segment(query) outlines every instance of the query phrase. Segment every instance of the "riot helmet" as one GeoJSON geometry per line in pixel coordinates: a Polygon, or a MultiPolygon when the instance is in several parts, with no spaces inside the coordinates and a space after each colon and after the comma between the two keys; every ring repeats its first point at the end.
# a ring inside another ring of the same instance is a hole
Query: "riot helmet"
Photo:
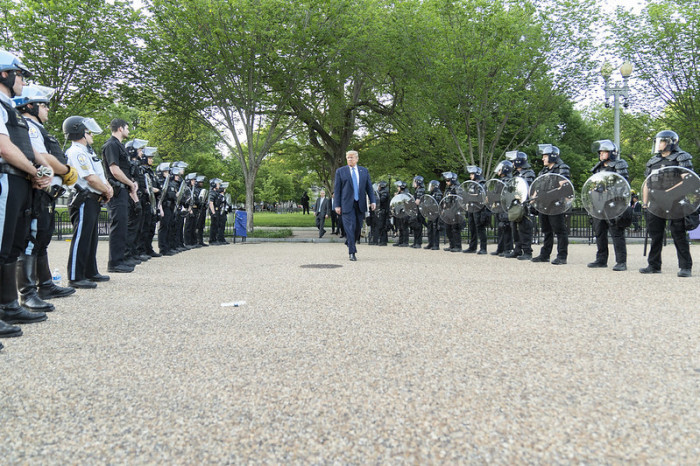
{"type": "Polygon", "coordinates": [[[205,181],[206,177],[207,176],[201,175],[197,175],[196,178],[196,180],[198,183],[203,182],[205,181]]]}
{"type": "Polygon", "coordinates": [[[440,182],[437,180],[432,180],[429,182],[428,191],[430,193],[431,193],[435,191],[435,190],[439,188],[440,182]]]}
{"type": "Polygon", "coordinates": [[[551,144],[538,144],[538,155],[542,156],[547,154],[549,163],[554,163],[558,160],[560,155],[560,151],[558,147],[554,146],[551,144]]]}
{"type": "Polygon", "coordinates": [[[87,131],[94,134],[100,134],[104,131],[101,128],[93,118],[85,118],[81,116],[71,116],[64,120],[62,127],[64,134],[68,140],[74,141],[82,139],[87,131]]]}
{"type": "Polygon", "coordinates": [[[129,156],[133,158],[138,157],[138,150],[145,148],[148,142],[147,140],[139,139],[129,140],[125,145],[125,147],[129,156]]]}
{"type": "Polygon", "coordinates": [[[378,184],[379,189],[383,189],[387,188],[388,184],[385,180],[380,180],[378,184]]]}
{"type": "Polygon", "coordinates": [[[424,177],[423,177],[419,175],[414,177],[413,182],[417,187],[423,187],[424,185],[424,177]]]}
{"type": "Polygon", "coordinates": [[[147,146],[149,147],[144,147],[143,152],[143,156],[148,157],[154,157],[157,151],[157,147],[153,147],[147,146]]]}
{"type": "Polygon", "coordinates": [[[663,130],[656,134],[653,147],[652,154],[653,155],[659,154],[663,151],[668,151],[673,152],[679,150],[679,138],[676,132],[669,130],[663,130]],[[664,143],[662,148],[662,144],[660,143],[664,143]]]}
{"type": "Polygon", "coordinates": [[[223,180],[220,184],[220,188],[223,190],[227,189],[229,186],[229,182],[223,182],[223,180]]]}
{"type": "Polygon", "coordinates": [[[214,178],[210,180],[210,188],[212,188],[212,189],[216,188],[219,183],[221,183],[222,180],[218,178],[214,178]]]}
{"type": "Polygon", "coordinates": [[[509,176],[513,171],[513,163],[509,160],[504,160],[500,162],[499,163],[495,169],[495,173],[499,175],[500,176],[509,176]]]}
{"type": "Polygon", "coordinates": [[[479,167],[475,165],[469,165],[465,168],[467,168],[467,173],[470,175],[474,174],[476,178],[477,177],[482,175],[482,169],[479,167]]]}
{"type": "Polygon", "coordinates": [[[7,72],[8,76],[5,78],[0,77],[0,83],[9,88],[11,98],[17,97],[14,89],[15,79],[16,76],[24,77],[28,78],[32,76],[32,74],[26,66],[22,64],[18,57],[11,53],[4,50],[0,50],[0,72],[7,72]]]}
{"type": "Polygon", "coordinates": [[[394,184],[397,188],[402,189],[400,190],[406,189],[407,185],[406,183],[400,180],[397,180],[394,184]]]}
{"type": "Polygon", "coordinates": [[[197,176],[197,173],[195,172],[191,172],[193,173],[190,173],[185,176],[185,180],[189,181],[191,180],[195,180],[197,176]]]}
{"type": "Polygon", "coordinates": [[[617,159],[618,155],[618,149],[616,145],[612,141],[608,140],[601,140],[593,142],[593,151],[599,155],[603,151],[608,151],[608,160],[612,161],[617,159]]]}
{"type": "Polygon", "coordinates": [[[55,93],[55,89],[37,85],[28,85],[23,87],[21,95],[13,98],[16,109],[17,108],[22,112],[28,113],[38,119],[39,115],[39,103],[48,104],[54,93],[55,93]],[[29,104],[35,104],[30,108],[23,108],[29,104]]]}
{"type": "Polygon", "coordinates": [[[453,172],[449,171],[442,173],[443,178],[446,182],[454,184],[456,182],[457,178],[457,174],[453,172]]]}
{"type": "Polygon", "coordinates": [[[507,160],[511,161],[514,167],[517,168],[523,167],[527,163],[528,159],[527,154],[521,151],[508,151],[505,155],[507,160]]]}
{"type": "Polygon", "coordinates": [[[156,171],[161,173],[166,171],[169,172],[170,172],[170,163],[168,162],[162,162],[157,166],[156,171]]]}

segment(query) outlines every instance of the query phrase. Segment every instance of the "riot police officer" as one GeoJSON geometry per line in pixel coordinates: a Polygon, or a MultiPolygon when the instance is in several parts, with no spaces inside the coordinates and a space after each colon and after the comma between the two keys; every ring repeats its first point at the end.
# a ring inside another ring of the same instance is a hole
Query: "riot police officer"
{"type": "MultiPolygon", "coordinates": [[[[557,237],[557,257],[550,262],[554,265],[561,265],[567,263],[568,251],[568,228],[566,222],[566,214],[547,215],[540,213],[539,216],[542,233],[544,234],[543,245],[538,256],[533,258],[531,262],[548,262],[553,248],[554,238],[555,234],[557,237]]],[[[561,160],[559,148],[550,144],[543,144],[538,147],[544,166],[543,170],[539,172],[539,176],[550,173],[560,175],[570,180],[570,167],[561,160]]]]}
{"type": "MultiPolygon", "coordinates": [[[[401,217],[401,218],[394,216],[394,223],[395,227],[398,231],[398,241],[393,244],[393,246],[398,247],[408,247],[409,229],[409,219],[406,217],[401,217]]],[[[406,183],[398,179],[394,184],[397,189],[395,195],[404,194],[406,193],[407,185],[406,183]]]]}
{"type": "MultiPolygon", "coordinates": [[[[679,147],[679,137],[674,131],[664,130],[656,134],[651,158],[646,165],[645,176],[649,176],[654,170],[670,166],[677,166],[693,170],[692,156],[679,147]]],[[[663,240],[666,224],[666,219],[657,216],[647,210],[647,228],[651,243],[648,259],[648,266],[639,270],[642,274],[661,273],[663,240]]],[[[684,219],[670,220],[670,229],[678,259],[679,268],[678,277],[690,277],[692,273],[692,258],[686,232],[684,219]]],[[[643,193],[643,202],[647,202],[645,198],[647,193],[643,193]]]]}
{"type": "Polygon", "coordinates": [[[172,220],[174,215],[177,191],[175,182],[171,180],[171,168],[169,162],[164,162],[158,165],[157,170],[159,177],[160,192],[159,205],[159,212],[160,219],[158,229],[158,236],[159,252],[164,256],[171,256],[177,253],[171,241],[172,220]]]}
{"type": "MultiPolygon", "coordinates": [[[[513,253],[513,238],[510,220],[507,212],[500,212],[496,214],[497,238],[497,250],[490,254],[504,257],[513,253]]],[[[508,183],[512,177],[513,169],[513,165],[511,161],[507,160],[503,160],[495,167],[495,173],[504,184],[508,183]]]]}
{"type": "Polygon", "coordinates": [[[189,209],[185,221],[185,230],[184,239],[185,245],[194,248],[200,247],[197,242],[196,237],[196,225],[199,213],[197,196],[199,192],[196,180],[197,176],[196,171],[185,175],[185,180],[191,193],[189,204],[189,209]]]}
{"type": "Polygon", "coordinates": [[[136,198],[138,202],[136,202],[130,197],[128,201],[129,208],[128,212],[127,231],[127,243],[125,255],[126,259],[136,262],[137,264],[150,259],[150,255],[142,254],[138,252],[139,243],[138,242],[144,223],[144,203],[148,203],[148,196],[145,178],[145,172],[143,169],[143,150],[147,145],[148,141],[141,139],[135,139],[127,142],[125,146],[129,160],[129,172],[130,178],[134,181],[137,186],[136,198]]]}
{"type": "MultiPolygon", "coordinates": [[[[529,207],[526,203],[522,203],[523,211],[520,219],[512,222],[512,226],[514,243],[514,248],[512,252],[504,256],[508,258],[516,258],[520,260],[532,260],[532,248],[533,220],[529,213],[529,207]]],[[[514,168],[513,176],[523,178],[529,187],[535,179],[536,175],[530,164],[526,153],[519,151],[512,151],[512,153],[507,153],[506,157],[512,161],[514,168]]]]}
{"type": "MultiPolygon", "coordinates": [[[[410,225],[413,235],[413,241],[412,248],[422,248],[423,227],[425,220],[418,209],[416,216],[410,219],[410,225]]],[[[425,193],[424,178],[421,176],[415,176],[413,180],[413,187],[415,191],[414,197],[416,205],[420,205],[421,198],[425,193]]]]}
{"type": "MultiPolygon", "coordinates": [[[[440,234],[440,230],[441,226],[439,217],[434,220],[427,221],[427,233],[428,243],[424,249],[439,250],[440,234]]],[[[428,187],[428,194],[432,196],[436,201],[438,206],[443,196],[440,187],[440,182],[437,180],[430,180],[428,187]]]]}
{"type": "MultiPolygon", "coordinates": [[[[153,170],[153,158],[157,152],[157,148],[148,146],[143,149],[141,168],[143,175],[142,181],[144,182],[145,195],[141,201],[143,214],[143,225],[138,240],[137,252],[141,255],[147,255],[151,257],[161,257],[161,254],[154,251],[153,246],[153,241],[159,217],[157,198],[160,192],[159,183],[156,175],[153,170]]],[[[141,181],[139,181],[139,188],[141,185],[141,181]]]]}
{"type": "Polygon", "coordinates": [[[42,189],[49,186],[53,175],[52,171],[48,166],[38,167],[34,163],[47,164],[41,155],[35,152],[30,141],[28,124],[14,107],[10,98],[21,95],[24,84],[24,78],[32,75],[14,54],[0,50],[0,211],[4,212],[0,219],[0,226],[2,230],[0,237],[0,314],[0,337],[11,337],[21,335],[21,329],[7,324],[40,322],[47,318],[44,312],[31,312],[19,305],[17,292],[16,273],[17,260],[21,251],[26,248],[29,229],[29,217],[26,213],[30,211],[32,184],[42,189]]]}
{"type": "MultiPolygon", "coordinates": [[[[608,243],[608,231],[612,237],[616,260],[613,271],[625,271],[627,254],[625,236],[625,227],[620,225],[616,220],[605,220],[592,218],[593,230],[596,238],[597,252],[595,261],[588,264],[588,268],[606,268],[609,254],[608,243]]],[[[610,140],[598,141],[598,150],[599,162],[590,170],[593,174],[604,171],[617,173],[623,177],[629,182],[628,163],[620,158],[617,146],[610,140]]]]}
{"type": "MultiPolygon", "coordinates": [[[[467,253],[487,254],[487,234],[486,229],[491,217],[490,211],[483,205],[477,212],[468,212],[467,216],[467,220],[469,231],[469,247],[462,252],[467,253]],[[477,253],[477,244],[481,245],[477,253]]],[[[468,165],[467,170],[470,180],[478,183],[483,186],[485,181],[482,175],[482,169],[474,165],[468,165]]]]}
{"type": "Polygon", "coordinates": [[[223,181],[218,178],[210,179],[210,190],[208,200],[208,210],[210,217],[210,226],[209,245],[218,245],[219,243],[217,239],[218,229],[218,224],[220,216],[221,204],[219,193],[220,183],[223,181]]]}
{"type": "Polygon", "coordinates": [[[209,245],[203,242],[203,233],[206,221],[208,201],[208,193],[204,186],[206,178],[203,174],[196,177],[197,189],[195,198],[198,213],[195,233],[197,245],[202,247],[206,247],[209,245]]]}
{"type": "Polygon", "coordinates": [[[378,183],[377,195],[378,194],[375,223],[378,233],[378,246],[387,246],[388,242],[388,234],[390,210],[389,186],[386,181],[383,180],[378,183]]]}
{"type": "Polygon", "coordinates": [[[25,86],[21,95],[13,98],[15,105],[29,125],[29,135],[34,150],[42,155],[56,173],[48,190],[33,189],[32,215],[29,242],[27,247],[20,256],[17,268],[17,281],[22,305],[29,310],[38,311],[53,311],[55,307],[43,299],[67,296],[75,292],[73,287],[60,287],[53,283],[51,270],[49,266],[47,249],[54,231],[54,218],[55,200],[65,192],[63,185],[72,186],[78,178],[75,168],[66,165],[67,161],[58,141],[54,136],[50,135],[43,125],[47,122],[49,111],[48,104],[55,90],[39,86],[25,86]]]}
{"type": "MultiPolygon", "coordinates": [[[[453,224],[446,224],[446,233],[449,243],[449,247],[443,249],[452,252],[461,252],[462,248],[461,239],[461,231],[463,227],[462,223],[456,222],[453,224]]],[[[441,174],[446,183],[445,197],[449,195],[458,195],[459,183],[457,174],[453,172],[445,172],[441,174]]]]}

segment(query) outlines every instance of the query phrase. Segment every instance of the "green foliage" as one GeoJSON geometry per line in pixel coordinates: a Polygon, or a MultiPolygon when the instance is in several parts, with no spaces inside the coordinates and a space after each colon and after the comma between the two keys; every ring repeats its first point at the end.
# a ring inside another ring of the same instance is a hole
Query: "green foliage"
{"type": "MultiPolygon", "coordinates": [[[[692,141],[700,150],[700,33],[700,11],[696,0],[650,0],[644,9],[637,13],[618,8],[615,18],[610,22],[616,37],[614,43],[620,54],[631,61],[635,66],[634,77],[640,79],[647,87],[656,102],[663,102],[665,108],[661,115],[659,129],[673,128],[681,137],[682,141],[692,141]]],[[[654,102],[646,102],[647,108],[653,109],[654,102]]]]}
{"type": "Polygon", "coordinates": [[[296,213],[285,213],[281,214],[268,212],[257,212],[255,219],[255,226],[276,227],[287,227],[291,228],[298,227],[315,227],[315,219],[314,215],[307,214],[305,215],[300,212],[296,213]]]}

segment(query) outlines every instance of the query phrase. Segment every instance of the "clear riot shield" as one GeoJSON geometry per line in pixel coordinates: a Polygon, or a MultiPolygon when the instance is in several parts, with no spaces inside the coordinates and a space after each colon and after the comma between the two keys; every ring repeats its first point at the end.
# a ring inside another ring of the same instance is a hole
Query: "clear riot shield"
{"type": "Polygon", "coordinates": [[[612,220],[622,215],[630,204],[631,194],[631,188],[625,178],[618,173],[602,171],[594,174],[586,181],[582,189],[582,203],[587,212],[594,218],[604,220],[612,220]]]}
{"type": "Polygon", "coordinates": [[[513,177],[506,182],[502,194],[501,204],[506,210],[510,209],[513,205],[522,204],[527,200],[529,187],[526,180],[520,177],[513,177]]]}
{"type": "Polygon", "coordinates": [[[439,218],[440,211],[438,203],[434,197],[428,194],[424,194],[420,199],[420,203],[418,207],[420,213],[426,220],[430,221],[434,221],[439,218]]]}
{"type": "Polygon", "coordinates": [[[157,210],[156,198],[151,183],[150,177],[147,174],[144,176],[146,192],[148,193],[150,205],[151,205],[151,210],[152,214],[155,214],[157,210]]]}
{"type": "Polygon", "coordinates": [[[502,196],[505,189],[505,183],[497,179],[490,179],[485,184],[485,205],[490,211],[496,214],[505,213],[506,209],[502,202],[502,196]]]}
{"type": "Polygon", "coordinates": [[[208,194],[208,190],[204,188],[202,188],[199,192],[199,196],[198,201],[199,199],[199,205],[204,208],[207,204],[208,194]]]}
{"type": "Polygon", "coordinates": [[[558,174],[549,173],[540,176],[533,181],[529,192],[530,202],[538,212],[547,215],[556,215],[561,214],[569,210],[573,203],[575,196],[573,184],[568,179],[563,176],[558,174]]]}
{"type": "Polygon", "coordinates": [[[451,225],[464,223],[465,215],[464,199],[460,196],[451,194],[444,197],[439,204],[440,209],[439,216],[442,221],[451,225]]]}
{"type": "Polygon", "coordinates": [[[647,177],[642,186],[642,199],[649,212],[659,217],[667,219],[680,219],[696,211],[700,205],[700,177],[690,170],[682,167],[671,166],[655,170],[647,177]]]}
{"type": "Polygon", "coordinates": [[[485,204],[485,191],[483,187],[480,183],[473,181],[466,181],[460,185],[465,210],[470,213],[473,213],[482,210],[485,204]]]}
{"type": "Polygon", "coordinates": [[[417,207],[414,198],[410,194],[402,193],[393,197],[390,202],[390,208],[394,217],[401,218],[414,218],[417,214],[417,207]]]}
{"type": "Polygon", "coordinates": [[[180,180],[180,184],[176,197],[176,201],[177,205],[181,205],[181,201],[182,201],[185,194],[186,187],[186,183],[183,179],[181,182],[180,180]]]}

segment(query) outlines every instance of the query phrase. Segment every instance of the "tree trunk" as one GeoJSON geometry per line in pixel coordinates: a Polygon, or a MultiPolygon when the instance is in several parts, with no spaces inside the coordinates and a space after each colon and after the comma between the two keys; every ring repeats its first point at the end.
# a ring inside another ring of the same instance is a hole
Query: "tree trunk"
{"type": "Polygon", "coordinates": [[[245,177],[246,201],[247,223],[246,228],[247,232],[252,232],[254,228],[253,227],[254,203],[255,174],[250,174],[245,177]]]}

